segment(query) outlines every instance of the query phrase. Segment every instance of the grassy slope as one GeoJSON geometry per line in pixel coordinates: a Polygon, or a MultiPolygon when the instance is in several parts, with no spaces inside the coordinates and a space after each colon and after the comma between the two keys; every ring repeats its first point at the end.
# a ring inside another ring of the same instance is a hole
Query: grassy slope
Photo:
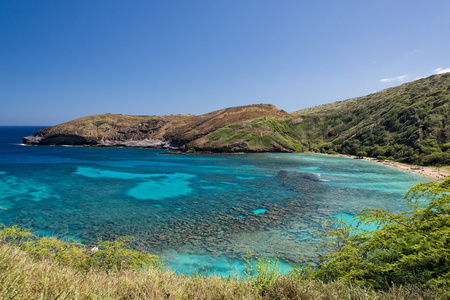
{"type": "Polygon", "coordinates": [[[263,293],[253,287],[251,281],[234,278],[224,279],[214,276],[198,276],[188,277],[176,274],[168,270],[159,271],[152,269],[145,272],[126,270],[108,272],[94,269],[83,271],[47,260],[34,259],[16,247],[5,244],[0,244],[0,299],[134,299],[306,299],[438,299],[443,298],[434,291],[403,287],[395,287],[386,292],[373,290],[339,282],[323,283],[286,276],[279,276],[268,286],[267,290],[263,293]]]}
{"type": "Polygon", "coordinates": [[[209,134],[207,138],[213,141],[218,141],[224,144],[228,144],[232,142],[242,144],[242,150],[267,151],[303,152],[308,149],[302,142],[302,138],[301,131],[297,130],[296,125],[290,116],[286,116],[282,118],[260,118],[250,121],[237,124],[232,124],[221,128],[209,134]]]}
{"type": "Polygon", "coordinates": [[[448,164],[450,160],[450,126],[450,73],[436,75],[366,96],[311,108],[295,112],[294,114],[304,119],[305,126],[313,124],[312,132],[315,139],[319,141],[321,152],[337,152],[345,154],[357,155],[360,151],[364,156],[379,157],[389,157],[398,161],[419,164],[448,164]]]}
{"type": "Polygon", "coordinates": [[[227,126],[219,129],[206,137],[213,141],[219,141],[223,144],[240,142],[250,149],[254,148],[269,151],[276,149],[289,152],[300,152],[309,151],[327,153],[336,153],[374,157],[421,165],[450,164],[450,99],[450,72],[422,79],[366,96],[314,107],[294,112],[291,117],[265,119],[265,118],[227,126]]]}

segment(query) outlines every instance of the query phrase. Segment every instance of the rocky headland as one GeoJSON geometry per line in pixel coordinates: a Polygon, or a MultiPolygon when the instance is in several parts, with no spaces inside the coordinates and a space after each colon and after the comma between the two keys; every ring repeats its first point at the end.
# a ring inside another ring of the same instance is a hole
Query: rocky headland
{"type": "Polygon", "coordinates": [[[141,147],[150,148],[178,150],[185,152],[226,152],[245,151],[249,152],[270,151],[287,151],[288,149],[274,145],[261,147],[240,141],[236,143],[225,143],[206,137],[210,134],[221,128],[231,125],[250,121],[260,118],[282,118],[290,115],[269,104],[252,105],[228,108],[197,116],[187,115],[188,116],[179,115],[155,117],[120,115],[122,114],[109,114],[95,115],[81,118],[40,130],[33,135],[23,138],[23,144],[40,145],[64,145],[141,147]]]}

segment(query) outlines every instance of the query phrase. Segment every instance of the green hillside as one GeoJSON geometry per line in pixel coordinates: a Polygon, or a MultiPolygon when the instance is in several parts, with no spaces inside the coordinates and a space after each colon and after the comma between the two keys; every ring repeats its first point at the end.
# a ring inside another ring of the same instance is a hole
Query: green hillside
{"type": "Polygon", "coordinates": [[[373,157],[423,165],[449,164],[450,158],[450,73],[429,77],[361,97],[314,107],[298,111],[281,119],[259,119],[238,124],[229,125],[219,129],[206,137],[213,141],[220,141],[225,144],[239,142],[243,145],[269,151],[275,145],[283,151],[302,152],[308,151],[335,154],[343,154],[373,157]]]}
{"type": "Polygon", "coordinates": [[[450,116],[450,72],[422,79],[366,96],[320,106],[295,112],[296,116],[302,116],[305,124],[312,124],[311,129],[315,140],[322,142],[318,150],[322,152],[336,152],[346,154],[367,156],[393,159],[397,161],[426,165],[435,164],[447,164],[450,160],[450,116]]]}

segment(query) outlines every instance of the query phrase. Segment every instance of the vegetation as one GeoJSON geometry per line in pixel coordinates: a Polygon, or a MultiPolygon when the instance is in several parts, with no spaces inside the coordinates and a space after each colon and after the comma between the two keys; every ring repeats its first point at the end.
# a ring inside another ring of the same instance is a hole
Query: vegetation
{"type": "Polygon", "coordinates": [[[272,257],[264,255],[248,253],[244,258],[246,266],[245,274],[250,281],[253,287],[255,288],[263,294],[267,292],[270,286],[274,284],[277,278],[281,276],[280,265],[278,257],[272,257]]]}
{"type": "Polygon", "coordinates": [[[375,231],[361,232],[341,222],[329,222],[329,229],[324,233],[322,246],[329,250],[316,269],[307,265],[300,265],[287,274],[280,274],[278,258],[261,255],[246,255],[247,269],[247,278],[192,275],[194,276],[179,275],[162,267],[159,259],[153,255],[128,248],[126,238],[113,242],[99,242],[95,245],[85,246],[73,241],[62,241],[52,238],[39,238],[27,231],[14,227],[3,227],[0,233],[0,298],[29,299],[41,298],[78,299],[450,299],[450,178],[440,183],[425,183],[414,186],[405,196],[410,202],[411,211],[401,214],[394,214],[378,209],[365,209],[358,216],[361,222],[378,224],[379,229],[375,231]]]}
{"type": "Polygon", "coordinates": [[[15,246],[35,258],[49,260],[62,264],[70,266],[76,269],[85,271],[93,268],[107,271],[127,269],[139,271],[139,270],[151,268],[157,269],[162,267],[162,264],[158,257],[147,252],[143,251],[134,250],[129,247],[130,238],[120,238],[114,241],[99,241],[93,245],[84,245],[73,240],[63,241],[53,237],[39,237],[29,231],[15,227],[3,227],[0,233],[0,243],[6,243],[9,245],[15,246]]]}
{"type": "Polygon", "coordinates": [[[311,139],[320,146],[315,150],[326,153],[339,153],[353,155],[364,152],[368,156],[383,159],[388,159],[420,165],[427,165],[446,164],[450,163],[450,102],[450,72],[422,79],[366,96],[319,106],[294,112],[301,124],[300,129],[309,132],[311,139]]]}
{"type": "Polygon", "coordinates": [[[450,90],[450,72],[421,79],[365,96],[314,107],[295,112],[290,115],[270,105],[252,105],[223,109],[198,116],[188,115],[150,116],[141,115],[133,116],[106,113],[82,118],[41,130],[31,137],[24,137],[24,143],[50,145],[70,144],[112,146],[123,145],[145,147],[167,147],[189,152],[316,152],[332,154],[346,154],[361,157],[365,156],[411,164],[436,166],[450,164],[450,90]]]}
{"type": "Polygon", "coordinates": [[[245,143],[249,149],[255,148],[270,151],[281,149],[287,151],[303,152],[308,149],[307,144],[302,142],[303,136],[296,123],[292,122],[290,117],[286,117],[282,119],[272,118],[260,118],[247,122],[236,124],[232,124],[221,128],[209,134],[207,138],[214,141],[219,141],[225,144],[232,142],[245,143]]]}
{"type": "Polygon", "coordinates": [[[410,204],[411,210],[401,214],[394,214],[382,209],[366,209],[356,216],[359,221],[366,224],[375,222],[379,228],[374,231],[357,232],[349,226],[341,223],[327,232],[323,243],[328,249],[330,254],[324,256],[317,270],[312,273],[312,278],[321,280],[325,282],[336,280],[357,283],[375,288],[386,288],[392,285],[415,285],[446,290],[450,298],[450,177],[443,182],[425,183],[419,184],[411,188],[405,195],[410,204]]]}
{"type": "Polygon", "coordinates": [[[81,271],[67,265],[44,259],[35,259],[20,249],[6,244],[0,244],[0,299],[7,299],[306,299],[446,299],[444,295],[438,290],[422,289],[412,286],[394,286],[385,291],[380,291],[354,284],[350,284],[339,281],[327,283],[305,279],[300,280],[293,276],[285,275],[276,277],[274,281],[270,283],[264,293],[257,289],[250,281],[233,277],[226,279],[215,276],[189,276],[178,275],[168,270],[163,271],[150,268],[144,272],[130,270],[110,271],[98,270],[93,268],[87,271],[81,271]]]}
{"type": "Polygon", "coordinates": [[[162,116],[156,115],[127,115],[134,118],[138,118],[155,119],[166,119],[181,118],[192,117],[196,115],[190,114],[172,114],[170,115],[166,115],[162,116]]]}
{"type": "Polygon", "coordinates": [[[226,144],[232,142],[245,143],[249,149],[258,148],[264,151],[278,150],[292,152],[318,152],[332,154],[340,153],[362,157],[366,156],[419,165],[446,165],[450,163],[450,106],[450,72],[422,79],[366,96],[319,106],[295,112],[290,117],[266,119],[262,118],[247,122],[225,126],[209,134],[208,139],[226,144]]]}

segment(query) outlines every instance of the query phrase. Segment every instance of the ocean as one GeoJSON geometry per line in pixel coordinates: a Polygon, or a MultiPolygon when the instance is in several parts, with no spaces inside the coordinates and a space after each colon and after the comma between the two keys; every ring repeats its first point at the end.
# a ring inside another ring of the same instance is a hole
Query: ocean
{"type": "Polygon", "coordinates": [[[0,223],[28,228],[41,235],[75,239],[88,244],[101,240],[109,240],[129,235],[136,239],[133,246],[161,256],[170,268],[181,273],[195,273],[224,275],[243,274],[244,269],[243,256],[249,253],[279,256],[282,269],[289,270],[289,263],[299,262],[304,256],[313,260],[318,256],[316,248],[323,221],[332,216],[348,219],[365,207],[384,208],[396,213],[407,210],[403,195],[413,184],[430,180],[420,176],[364,160],[316,154],[270,153],[252,154],[166,155],[167,151],[150,149],[59,146],[27,146],[22,144],[22,137],[31,135],[43,127],[0,127],[0,206],[8,210],[0,210],[0,223]]]}

